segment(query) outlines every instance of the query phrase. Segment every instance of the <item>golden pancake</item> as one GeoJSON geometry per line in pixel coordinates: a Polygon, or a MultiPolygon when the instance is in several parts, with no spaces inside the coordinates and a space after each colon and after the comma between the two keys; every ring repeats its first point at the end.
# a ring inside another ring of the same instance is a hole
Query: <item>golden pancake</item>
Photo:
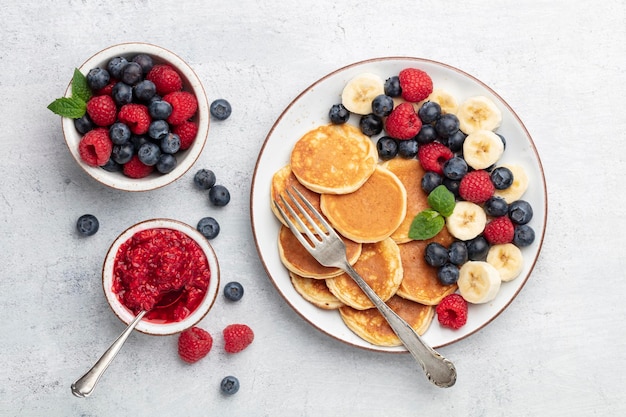
{"type": "MultiPolygon", "coordinates": [[[[375,308],[364,310],[357,310],[347,306],[339,307],[340,314],[345,324],[357,335],[363,339],[375,345],[382,346],[400,346],[402,343],[398,337],[378,310],[375,308]]],[[[387,301],[388,306],[408,323],[418,334],[422,335],[429,327],[433,319],[435,308],[414,302],[403,298],[396,295],[387,301]]]]}
{"type": "Polygon", "coordinates": [[[319,193],[342,194],[353,192],[361,186],[374,171],[377,165],[378,158],[375,146],[369,137],[365,136],[358,128],[346,123],[341,125],[324,125],[310,131],[297,141],[291,153],[291,168],[298,181],[311,190],[319,193]]]}
{"type": "Polygon", "coordinates": [[[405,188],[396,175],[390,171],[378,166],[375,171],[361,187],[353,193],[341,195],[322,194],[320,202],[322,211],[336,230],[343,235],[357,242],[368,243],[380,241],[388,237],[395,231],[405,218],[406,210],[407,194],[405,188]]]}
{"type": "Polygon", "coordinates": [[[325,282],[325,280],[306,278],[290,272],[289,274],[293,285],[296,291],[307,301],[320,308],[328,310],[337,309],[345,305],[335,297],[329,290],[325,282]]]}
{"type": "Polygon", "coordinates": [[[403,279],[397,292],[399,296],[427,305],[436,305],[447,295],[456,291],[457,285],[445,285],[441,284],[437,277],[437,268],[431,266],[427,264],[424,257],[425,249],[428,243],[433,242],[437,242],[447,247],[449,246],[453,239],[445,227],[438,235],[431,239],[423,241],[413,241],[398,245],[400,251],[404,273],[403,279]]]}
{"type": "Polygon", "coordinates": [[[383,166],[395,174],[405,187],[407,194],[407,205],[405,217],[399,227],[392,233],[391,237],[398,243],[404,243],[411,240],[408,235],[411,223],[416,215],[429,207],[426,194],[421,187],[421,180],[425,173],[417,159],[395,158],[384,163],[383,166]]]}
{"type": "MultiPolygon", "coordinates": [[[[306,249],[297,239],[289,228],[285,226],[281,226],[278,238],[279,254],[282,262],[288,270],[298,275],[309,278],[322,279],[337,276],[344,272],[340,268],[326,267],[320,264],[306,249]]],[[[361,244],[342,237],[346,247],[346,252],[347,258],[350,264],[354,264],[361,253],[361,244]]]]}
{"type": "MultiPolygon", "coordinates": [[[[396,292],[402,280],[403,272],[399,249],[397,244],[392,239],[388,238],[379,242],[367,244],[363,244],[361,254],[359,258],[353,267],[380,298],[385,301],[392,297],[396,292]]],[[[325,280],[329,290],[343,303],[357,309],[362,310],[374,307],[374,305],[347,273],[342,273],[341,275],[325,280]]]]}

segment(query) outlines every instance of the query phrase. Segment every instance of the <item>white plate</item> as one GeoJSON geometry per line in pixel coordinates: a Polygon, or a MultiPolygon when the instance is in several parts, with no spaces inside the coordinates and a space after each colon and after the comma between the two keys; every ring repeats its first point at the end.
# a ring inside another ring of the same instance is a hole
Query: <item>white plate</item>
{"type": "MultiPolygon", "coordinates": [[[[448,345],[469,336],[489,323],[509,305],[527,281],[538,257],[544,236],[547,213],[547,198],[544,174],[536,148],[527,130],[509,105],[489,87],[467,73],[448,65],[424,59],[403,57],[392,57],[375,59],[359,62],[337,70],[317,81],[299,95],[282,113],[267,136],[258,158],[252,182],[251,199],[251,218],[255,241],[260,258],[271,280],[279,292],[295,311],[313,326],[332,337],[358,347],[385,352],[407,352],[403,347],[382,347],[373,345],[359,338],[345,326],[337,311],[328,311],[317,308],[302,298],[293,288],[286,269],[282,264],[277,249],[277,237],[280,225],[270,209],[270,185],[273,174],[289,162],[290,153],[295,142],[306,132],[320,125],[329,123],[328,111],[333,104],[339,103],[342,90],[347,81],[359,73],[372,72],[379,75],[385,80],[407,67],[415,67],[427,71],[433,80],[435,88],[442,88],[453,94],[461,104],[465,98],[476,95],[484,95],[492,99],[503,112],[502,126],[497,131],[507,139],[506,151],[500,161],[520,163],[528,174],[530,185],[523,198],[533,205],[534,216],[530,223],[536,234],[535,242],[522,250],[525,260],[524,269],[518,278],[502,285],[500,292],[493,302],[481,305],[470,305],[467,324],[458,330],[445,329],[435,319],[423,337],[433,348],[448,345]]],[[[349,122],[358,126],[356,115],[349,122]]]]}

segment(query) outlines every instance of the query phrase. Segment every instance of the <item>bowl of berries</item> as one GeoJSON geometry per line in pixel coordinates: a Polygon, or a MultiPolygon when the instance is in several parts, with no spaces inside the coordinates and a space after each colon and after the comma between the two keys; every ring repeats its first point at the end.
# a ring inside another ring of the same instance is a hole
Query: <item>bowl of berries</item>
{"type": "Polygon", "coordinates": [[[148,191],[170,184],[189,170],[201,153],[206,143],[209,127],[209,107],[202,83],[191,67],[181,58],[169,50],[147,43],[122,43],[105,48],[91,57],[75,70],[71,81],[63,97],[53,101],[47,108],[62,117],[62,128],[64,137],[71,154],[83,170],[98,182],[116,189],[128,191],[148,191]]]}
{"type": "Polygon", "coordinates": [[[171,219],[158,218],[144,221],[131,226],[120,234],[111,245],[104,260],[102,276],[103,290],[108,303],[116,316],[127,325],[139,314],[146,312],[136,328],[140,332],[153,335],[167,335],[179,333],[195,325],[206,316],[215,302],[220,283],[220,272],[217,257],[208,240],[196,229],[182,222],[171,219]]]}

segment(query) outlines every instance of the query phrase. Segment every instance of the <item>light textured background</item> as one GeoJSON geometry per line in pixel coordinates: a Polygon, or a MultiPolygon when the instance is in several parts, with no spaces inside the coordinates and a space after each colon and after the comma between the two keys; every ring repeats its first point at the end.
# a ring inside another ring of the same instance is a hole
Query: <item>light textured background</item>
{"type": "Polygon", "coordinates": [[[4,1],[0,29],[0,141],[3,157],[0,166],[0,317],[0,416],[217,415],[242,416],[396,415],[451,416],[612,416],[626,413],[626,373],[624,249],[626,226],[621,192],[625,168],[624,59],[626,52],[626,4],[620,0],[601,2],[553,0],[504,1],[302,1],[57,1],[4,1]],[[253,244],[249,218],[250,183],[258,151],[277,116],[302,89],[334,69],[366,58],[395,55],[423,57],[457,66],[493,87],[517,112],[534,138],[544,166],[549,196],[548,228],[543,250],[532,277],[510,308],[489,326],[468,339],[441,350],[456,363],[460,377],[454,388],[443,391],[428,384],[408,355],[386,355],[352,348],[311,329],[280,297],[263,271],[253,244]],[[235,108],[229,121],[212,124],[208,144],[196,166],[211,168],[232,193],[232,203],[218,211],[192,185],[191,172],[174,184],[154,192],[134,194],[113,191],[93,182],[71,159],[62,138],[59,119],[45,107],[64,92],[74,67],[105,46],[125,41],[147,41],[171,49],[187,60],[200,76],[210,100],[225,96],[235,108]],[[250,323],[258,336],[251,347],[234,357],[222,354],[219,336],[209,357],[194,366],[183,365],[175,355],[176,338],[133,335],[90,399],[73,398],[69,388],[123,329],[102,297],[99,275],[106,248],[127,225],[154,216],[172,217],[193,224],[208,214],[219,219],[223,231],[213,244],[220,258],[224,282],[237,279],[245,285],[246,295],[239,304],[228,305],[221,297],[202,325],[217,335],[228,322],[250,323]],[[79,239],[73,231],[77,216],[92,211],[102,221],[99,233],[88,239],[79,239]],[[219,380],[230,373],[239,377],[243,388],[230,399],[219,395],[219,380]]]}

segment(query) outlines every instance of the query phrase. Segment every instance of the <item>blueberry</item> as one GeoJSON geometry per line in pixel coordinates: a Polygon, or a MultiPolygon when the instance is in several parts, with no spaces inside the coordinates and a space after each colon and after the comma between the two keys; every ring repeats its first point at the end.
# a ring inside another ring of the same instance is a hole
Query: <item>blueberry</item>
{"type": "Polygon", "coordinates": [[[232,395],[238,392],[240,386],[239,382],[237,378],[233,376],[227,376],[222,379],[220,386],[221,392],[227,395],[232,395]]]}
{"type": "Polygon", "coordinates": [[[152,81],[148,80],[142,80],[136,84],[133,88],[134,96],[139,100],[147,102],[156,94],[156,86],[152,81]]]}
{"type": "Polygon", "coordinates": [[[227,188],[221,185],[215,185],[209,189],[209,199],[212,204],[216,206],[224,206],[228,204],[230,200],[230,194],[227,188]]]}
{"type": "Polygon", "coordinates": [[[434,126],[428,124],[424,124],[421,128],[415,138],[420,144],[425,144],[430,143],[436,140],[438,136],[434,126]]]}
{"type": "Polygon", "coordinates": [[[99,90],[107,86],[110,80],[110,75],[106,69],[101,68],[97,67],[99,68],[94,68],[89,71],[86,77],[89,88],[93,90],[99,90]]]}
{"type": "Polygon", "coordinates": [[[450,263],[459,266],[467,262],[468,258],[468,252],[467,247],[465,243],[461,241],[455,241],[449,246],[448,251],[448,256],[450,263]]]}
{"type": "Polygon", "coordinates": [[[437,121],[435,125],[435,128],[439,137],[444,138],[448,138],[459,130],[459,126],[460,126],[458,118],[454,114],[448,113],[441,116],[437,121]]]}
{"type": "Polygon", "coordinates": [[[460,272],[458,266],[451,263],[446,263],[438,269],[437,274],[438,279],[441,284],[446,285],[451,285],[455,284],[458,280],[460,272]]]}
{"type": "Polygon", "coordinates": [[[162,139],[170,133],[169,124],[164,120],[153,120],[150,124],[148,130],[148,135],[152,138],[158,140],[162,139]]]}
{"type": "Polygon", "coordinates": [[[167,174],[175,169],[177,165],[177,160],[175,156],[171,154],[167,153],[162,153],[159,157],[158,162],[157,160],[156,167],[157,171],[163,174],[167,174]]]}
{"type": "Polygon", "coordinates": [[[468,255],[468,259],[474,261],[485,261],[490,247],[486,239],[481,235],[475,238],[470,240],[466,242],[467,251],[468,255]]]}
{"type": "Polygon", "coordinates": [[[130,62],[123,68],[122,72],[121,81],[129,85],[134,85],[141,81],[143,77],[143,71],[142,66],[135,62],[130,62]]]}
{"type": "Polygon", "coordinates": [[[201,189],[207,190],[214,186],[216,182],[216,177],[213,171],[206,169],[199,169],[194,176],[194,181],[195,185],[201,189]]]}
{"type": "Polygon", "coordinates": [[[501,197],[493,196],[487,200],[484,204],[484,209],[487,215],[494,217],[498,217],[506,215],[508,213],[509,209],[508,203],[501,197]]]}
{"type": "Polygon", "coordinates": [[[508,212],[510,218],[513,223],[521,225],[527,224],[531,220],[533,216],[533,210],[531,204],[524,200],[518,200],[513,202],[509,205],[508,212]]]}
{"type": "Polygon", "coordinates": [[[465,160],[460,157],[456,156],[446,161],[443,165],[443,172],[444,176],[452,180],[459,180],[467,174],[468,170],[468,166],[465,160]]]}
{"type": "Polygon", "coordinates": [[[394,107],[394,103],[393,98],[387,95],[382,94],[375,97],[372,102],[372,112],[377,116],[381,117],[385,117],[389,115],[392,111],[394,107]]]}
{"type": "Polygon", "coordinates": [[[502,190],[510,187],[514,179],[512,171],[508,168],[504,167],[497,167],[491,172],[490,177],[493,184],[496,189],[502,190]]]}
{"type": "Polygon", "coordinates": [[[400,157],[407,158],[413,158],[417,155],[418,149],[418,143],[416,139],[410,139],[398,141],[398,153],[400,157]]]}
{"type": "Polygon", "coordinates": [[[421,186],[425,193],[429,194],[433,190],[438,186],[442,184],[442,176],[437,173],[431,171],[427,171],[424,175],[421,180],[421,186]]]}
{"type": "Polygon", "coordinates": [[[456,130],[458,131],[454,133],[447,138],[447,145],[452,152],[461,152],[463,148],[463,144],[467,135],[460,130],[456,130]]]}
{"type": "Polygon", "coordinates": [[[116,79],[121,79],[122,71],[128,62],[127,58],[121,57],[115,57],[110,60],[107,64],[107,71],[109,72],[110,76],[116,79]]]}
{"type": "Polygon", "coordinates": [[[385,81],[384,88],[384,93],[389,96],[392,97],[398,97],[400,96],[402,91],[401,88],[398,76],[392,76],[385,81]]]}
{"type": "Polygon", "coordinates": [[[431,101],[426,101],[419,109],[417,114],[421,121],[426,124],[432,123],[439,119],[441,115],[441,107],[438,103],[431,101]]]}
{"type": "Polygon", "coordinates": [[[133,100],[133,90],[131,86],[123,82],[118,82],[113,86],[111,94],[114,100],[118,107],[127,104],[131,103],[133,100]]]}
{"type": "Polygon", "coordinates": [[[77,221],[76,225],[78,232],[81,236],[92,236],[98,231],[99,227],[99,222],[95,216],[90,214],[86,214],[79,217],[77,221]]]}
{"type": "Polygon", "coordinates": [[[159,146],[154,143],[150,142],[146,142],[140,146],[137,152],[138,157],[140,161],[146,165],[150,166],[154,166],[158,161],[159,157],[161,153],[159,146]]]}
{"type": "Polygon", "coordinates": [[[124,144],[129,142],[131,137],[131,132],[129,127],[125,123],[117,122],[110,126],[109,131],[109,137],[114,145],[119,145],[124,144]]]}
{"type": "Polygon", "coordinates": [[[371,113],[360,118],[359,125],[360,129],[363,134],[370,137],[378,134],[382,132],[383,126],[383,122],[382,118],[371,113]]]}
{"type": "Polygon", "coordinates": [[[449,261],[448,256],[448,250],[442,245],[436,242],[431,242],[426,246],[425,251],[425,259],[428,264],[435,267],[441,267],[449,261]]]}
{"type": "Polygon", "coordinates": [[[135,149],[135,151],[138,151],[142,145],[149,142],[149,140],[146,136],[142,135],[138,135],[132,134],[134,135],[131,135],[130,141],[133,145],[135,149]]]}
{"type": "Polygon", "coordinates": [[[455,197],[459,197],[459,192],[460,180],[453,180],[449,178],[445,177],[444,177],[441,184],[445,185],[448,190],[453,193],[455,197]]]}
{"type": "Polygon", "coordinates": [[[523,247],[528,246],[534,242],[535,238],[535,232],[530,226],[526,225],[517,225],[514,230],[514,234],[513,243],[514,244],[519,247],[523,247]]]}
{"type": "Polygon", "coordinates": [[[233,281],[226,284],[224,288],[224,295],[228,300],[233,301],[239,301],[243,297],[244,293],[244,289],[242,285],[238,282],[233,281]]]}
{"type": "Polygon", "coordinates": [[[498,135],[502,142],[504,146],[504,149],[506,149],[506,140],[504,136],[498,133],[495,133],[498,135]]]}
{"type": "Polygon", "coordinates": [[[232,109],[230,104],[227,100],[223,99],[217,99],[212,102],[210,106],[210,114],[218,120],[225,120],[231,115],[232,109]]]}
{"type": "Polygon", "coordinates": [[[84,134],[91,130],[95,127],[95,125],[86,112],[82,117],[75,119],[74,120],[74,125],[76,129],[79,133],[84,134]]]}
{"type": "Polygon", "coordinates": [[[109,159],[105,164],[100,167],[103,169],[109,172],[119,172],[122,170],[122,166],[116,162],[111,158],[109,158],[109,159]]]}
{"type": "Polygon", "coordinates": [[[200,219],[197,225],[197,229],[205,238],[209,239],[213,239],[218,236],[220,231],[220,227],[217,221],[212,217],[205,217],[200,219]]]}
{"type": "Polygon", "coordinates": [[[149,55],[145,54],[138,54],[132,58],[132,62],[139,64],[142,69],[143,74],[147,74],[152,68],[154,64],[152,59],[149,55]]]}
{"type": "Polygon", "coordinates": [[[383,160],[388,160],[394,158],[398,153],[398,141],[388,136],[384,136],[379,138],[376,144],[379,157],[383,160]]]}
{"type": "Polygon", "coordinates": [[[130,161],[134,154],[135,150],[133,144],[129,142],[123,143],[125,144],[114,145],[112,151],[111,155],[111,159],[117,163],[122,165],[130,161]]]}
{"type": "Polygon", "coordinates": [[[349,119],[350,113],[344,105],[339,103],[332,105],[329,111],[329,118],[332,124],[342,124],[346,123],[349,119]]]}
{"type": "Polygon", "coordinates": [[[161,100],[155,100],[150,102],[148,106],[149,114],[153,120],[164,120],[168,118],[171,114],[172,108],[171,104],[165,101],[161,100]]]}
{"type": "Polygon", "coordinates": [[[160,147],[162,152],[170,154],[175,154],[180,148],[181,143],[179,135],[173,133],[169,133],[160,139],[160,147]]]}

